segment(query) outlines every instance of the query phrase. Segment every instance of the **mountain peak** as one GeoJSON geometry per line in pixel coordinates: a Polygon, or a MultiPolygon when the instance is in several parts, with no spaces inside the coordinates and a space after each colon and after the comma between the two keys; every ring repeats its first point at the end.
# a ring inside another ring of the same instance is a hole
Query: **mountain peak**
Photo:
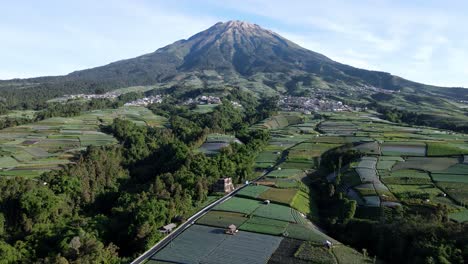
{"type": "Polygon", "coordinates": [[[256,28],[260,28],[258,25],[250,23],[245,21],[236,20],[232,20],[221,24],[225,26],[226,29],[238,28],[251,29],[256,28]]]}
{"type": "MultiPolygon", "coordinates": [[[[83,82],[98,81],[109,88],[109,83],[121,85],[145,85],[157,83],[173,84],[190,87],[209,87],[222,86],[226,84],[245,87],[260,92],[286,92],[292,94],[298,94],[321,87],[360,87],[367,86],[395,90],[405,87],[419,89],[422,85],[399,78],[387,73],[362,70],[336,62],[321,54],[305,49],[274,32],[263,28],[256,24],[238,20],[217,23],[209,28],[190,37],[159,49],[155,52],[131,59],[120,61],[104,66],[72,73],[60,80],[83,80],[83,82]]],[[[68,93],[74,90],[74,86],[70,86],[68,93]]],[[[89,85],[87,89],[94,90],[94,86],[89,85]]]]}

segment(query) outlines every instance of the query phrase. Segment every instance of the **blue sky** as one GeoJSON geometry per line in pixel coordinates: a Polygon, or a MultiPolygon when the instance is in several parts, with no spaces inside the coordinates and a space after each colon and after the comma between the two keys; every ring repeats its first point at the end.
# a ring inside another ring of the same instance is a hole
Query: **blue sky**
{"type": "Polygon", "coordinates": [[[271,0],[208,0],[196,1],[184,0],[174,1],[138,0],[62,1],[44,0],[38,1],[0,0],[0,79],[66,74],[73,71],[102,65],[118,60],[132,57],[151,52],[180,39],[186,38],[218,22],[236,19],[256,23],[265,28],[273,30],[304,47],[323,54],[337,61],[361,68],[385,71],[412,80],[435,85],[468,87],[468,18],[465,14],[468,10],[468,1],[378,0],[279,1],[271,0]]]}

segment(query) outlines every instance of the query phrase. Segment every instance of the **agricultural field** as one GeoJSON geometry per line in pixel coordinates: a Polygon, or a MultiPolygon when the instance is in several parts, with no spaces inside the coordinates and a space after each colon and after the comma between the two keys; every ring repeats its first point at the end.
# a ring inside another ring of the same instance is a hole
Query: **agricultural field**
{"type": "Polygon", "coordinates": [[[260,201],[256,200],[249,199],[236,197],[233,197],[222,203],[216,206],[213,210],[242,213],[247,215],[251,214],[262,204],[260,201]]]}
{"type": "Polygon", "coordinates": [[[387,156],[425,156],[426,154],[426,145],[425,143],[413,142],[384,142],[381,147],[382,151],[382,155],[387,156]]]}
{"type": "Polygon", "coordinates": [[[167,246],[155,254],[150,259],[154,261],[164,261],[172,263],[230,263],[234,264],[257,263],[266,263],[270,257],[280,244],[283,238],[281,237],[248,232],[244,231],[240,231],[235,235],[226,235],[223,229],[197,225],[193,225],[176,238],[167,246]]]}
{"type": "Polygon", "coordinates": [[[295,197],[298,191],[298,190],[293,188],[285,189],[274,188],[270,188],[259,196],[257,197],[263,200],[269,200],[276,203],[288,205],[292,205],[291,204],[295,197]]]}
{"type": "MultiPolygon", "coordinates": [[[[257,157],[255,165],[258,174],[266,173],[256,184],[250,185],[238,192],[236,196],[219,205],[196,222],[200,225],[210,228],[224,228],[233,223],[239,228],[239,234],[248,236],[261,235],[280,239],[274,250],[262,261],[270,263],[373,263],[370,258],[330,237],[311,222],[319,220],[319,209],[315,204],[314,193],[307,190],[307,182],[313,181],[307,174],[319,168],[322,154],[338,147],[345,147],[356,151],[361,155],[349,164],[343,164],[338,171],[326,178],[330,181],[336,180],[338,172],[342,183],[336,189],[358,203],[355,217],[378,220],[382,211],[380,207],[405,207],[410,210],[419,206],[447,206],[449,218],[460,223],[468,221],[468,209],[464,208],[468,201],[468,159],[463,156],[468,147],[462,136],[422,127],[407,127],[385,122],[372,114],[352,113],[326,113],[322,115],[326,120],[314,120],[304,115],[292,113],[288,114],[282,113],[260,123],[255,128],[269,130],[271,135],[270,143],[257,157]],[[325,240],[333,241],[334,246],[329,252],[320,247],[325,240]]],[[[174,250],[167,247],[153,257],[154,261],[182,262],[183,256],[177,256],[174,250]],[[168,258],[170,249],[172,257],[168,258]]],[[[203,250],[193,256],[202,262],[211,263],[210,257],[220,253],[229,254],[225,249],[219,250],[217,246],[209,246],[215,254],[205,254],[203,250]]],[[[188,248],[198,246],[188,243],[181,246],[188,248]]],[[[225,243],[212,239],[214,244],[225,243]]],[[[199,239],[203,239],[209,234],[202,234],[199,239]]],[[[5,163],[14,161],[5,159],[5,163]]]]}
{"type": "Polygon", "coordinates": [[[47,119],[34,123],[9,128],[5,129],[0,132],[0,176],[17,176],[34,177],[38,176],[44,172],[59,168],[63,165],[67,164],[82,150],[91,145],[97,146],[111,144],[118,142],[110,135],[100,132],[100,126],[111,123],[114,118],[128,119],[139,125],[149,125],[160,126],[166,122],[164,118],[155,115],[148,109],[141,107],[123,107],[118,109],[99,110],[86,112],[78,116],[65,118],[61,117],[56,117],[47,119]]]}
{"type": "Polygon", "coordinates": [[[32,110],[14,110],[16,111],[11,111],[6,114],[2,115],[0,115],[0,121],[1,119],[14,118],[22,118],[31,119],[35,117],[36,111],[32,110]]]}
{"type": "Polygon", "coordinates": [[[206,139],[204,143],[200,146],[199,150],[204,153],[208,155],[218,154],[220,150],[225,147],[232,143],[234,143],[243,144],[238,139],[231,135],[221,134],[213,133],[215,134],[209,134],[206,139]]]}
{"type": "Polygon", "coordinates": [[[203,105],[197,105],[195,109],[191,110],[194,112],[199,113],[208,113],[213,112],[216,107],[220,105],[218,104],[205,104],[203,105]]]}
{"type": "Polygon", "coordinates": [[[225,228],[232,224],[237,225],[235,226],[240,226],[249,219],[242,214],[243,213],[238,213],[218,211],[210,211],[205,215],[197,221],[197,224],[211,226],[216,227],[225,228]]]}
{"type": "Polygon", "coordinates": [[[267,174],[266,177],[271,178],[290,178],[300,176],[304,174],[305,173],[301,170],[297,169],[277,169],[267,174]]]}
{"type": "Polygon", "coordinates": [[[284,113],[276,116],[271,117],[261,122],[253,127],[254,128],[269,129],[274,129],[283,128],[292,125],[300,124],[303,123],[303,117],[299,115],[295,114],[284,113]]]}
{"type": "Polygon", "coordinates": [[[460,211],[455,212],[448,214],[449,218],[457,222],[463,223],[464,222],[468,222],[468,209],[463,209],[460,211]]]}
{"type": "Polygon", "coordinates": [[[265,192],[270,190],[271,188],[268,187],[263,185],[249,185],[237,193],[238,198],[239,197],[251,198],[253,199],[258,198],[265,192]]]}
{"type": "Polygon", "coordinates": [[[459,148],[458,146],[450,144],[446,142],[429,142],[431,143],[427,143],[427,155],[430,156],[453,156],[457,155],[468,154],[468,149],[459,148]]]}
{"type": "Polygon", "coordinates": [[[281,242],[282,237],[266,235],[242,231],[233,236],[224,234],[224,229],[214,228],[205,226],[193,225],[176,238],[167,246],[155,254],[150,259],[154,261],[164,261],[174,263],[231,263],[235,264],[256,263],[266,263],[281,242]]]}

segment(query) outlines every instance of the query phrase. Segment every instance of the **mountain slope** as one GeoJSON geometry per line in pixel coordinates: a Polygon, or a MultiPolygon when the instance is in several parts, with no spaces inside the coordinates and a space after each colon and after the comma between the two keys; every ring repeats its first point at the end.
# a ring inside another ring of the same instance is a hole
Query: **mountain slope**
{"type": "Polygon", "coordinates": [[[244,87],[258,93],[275,93],[306,94],[322,89],[340,89],[344,92],[368,86],[382,89],[424,93],[428,95],[434,94],[446,97],[466,97],[468,93],[461,89],[455,90],[436,87],[409,81],[387,73],[360,69],[336,62],[318,53],[305,49],[269,30],[264,29],[257,25],[239,21],[230,21],[223,23],[219,23],[185,40],[181,40],[148,54],[131,59],[119,61],[103,66],[74,72],[65,76],[49,77],[4,81],[0,82],[0,90],[8,101],[18,101],[18,95],[22,98],[35,94],[37,100],[45,100],[60,95],[80,92],[91,93],[98,88],[107,91],[126,86],[155,84],[191,88],[206,88],[225,85],[244,87]]]}

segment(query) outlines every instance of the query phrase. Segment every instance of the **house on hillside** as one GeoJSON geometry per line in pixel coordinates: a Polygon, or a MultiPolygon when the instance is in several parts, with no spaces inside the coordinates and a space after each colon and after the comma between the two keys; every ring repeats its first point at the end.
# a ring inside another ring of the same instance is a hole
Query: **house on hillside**
{"type": "Polygon", "coordinates": [[[177,225],[173,223],[169,223],[171,224],[166,225],[162,227],[161,227],[159,231],[162,233],[167,234],[171,233],[173,230],[177,225]]]}
{"type": "Polygon", "coordinates": [[[235,189],[233,184],[232,182],[232,178],[228,177],[227,177],[219,179],[215,184],[214,183],[213,190],[214,192],[218,192],[229,193],[233,191],[235,189]]]}

